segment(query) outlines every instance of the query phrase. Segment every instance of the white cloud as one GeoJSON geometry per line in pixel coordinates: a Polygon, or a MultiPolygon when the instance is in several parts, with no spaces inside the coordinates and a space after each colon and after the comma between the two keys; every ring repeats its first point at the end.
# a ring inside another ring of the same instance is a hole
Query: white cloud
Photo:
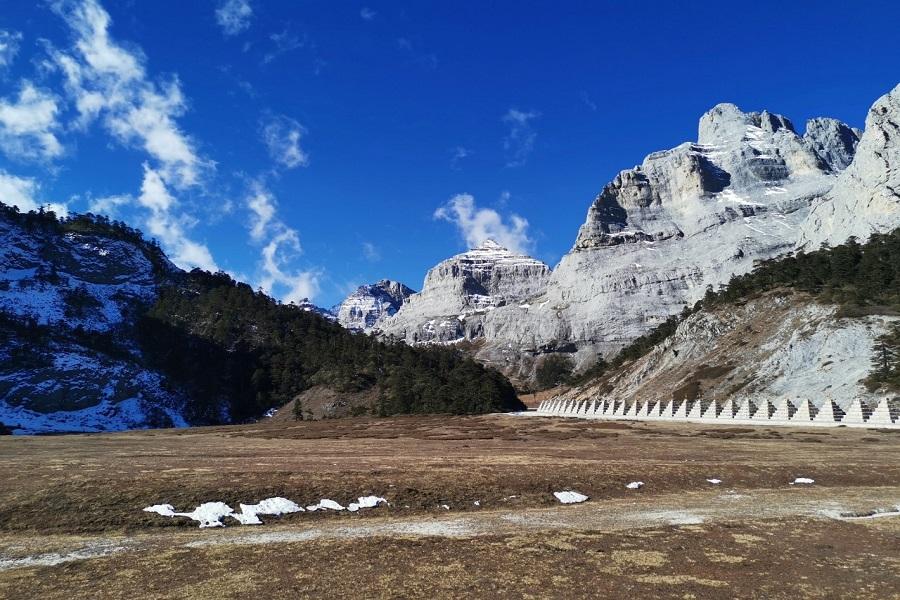
{"type": "Polygon", "coordinates": [[[261,129],[262,140],[265,144],[272,159],[282,166],[289,169],[308,165],[309,159],[308,155],[300,146],[301,138],[306,132],[302,125],[295,120],[282,115],[269,115],[263,121],[261,129]]]}
{"type": "Polygon", "coordinates": [[[189,238],[186,229],[193,225],[194,221],[186,216],[175,216],[175,212],[178,207],[178,202],[167,189],[165,182],[159,172],[144,164],[144,176],[138,203],[150,212],[145,222],[150,234],[158,239],[165,247],[172,261],[181,268],[190,269],[197,267],[209,271],[219,271],[208,247],[189,238]]]}
{"type": "Polygon", "coordinates": [[[89,200],[88,211],[95,214],[102,214],[111,217],[117,217],[120,208],[132,204],[133,200],[132,196],[126,194],[122,195],[115,195],[98,198],[92,198],[89,200]]]}
{"type": "Polygon", "coordinates": [[[18,53],[23,35],[14,31],[0,30],[0,69],[8,68],[11,65],[18,53]]]}
{"type": "Polygon", "coordinates": [[[38,182],[32,178],[24,178],[13,175],[0,168],[0,201],[9,206],[17,206],[21,212],[36,211],[42,206],[53,211],[59,216],[65,216],[69,213],[66,204],[50,203],[44,203],[37,200],[40,189],[38,182]]]}
{"type": "Polygon", "coordinates": [[[250,229],[251,239],[257,242],[262,240],[265,236],[269,227],[276,215],[277,209],[277,204],[275,198],[260,183],[256,182],[252,186],[251,192],[247,199],[247,205],[252,213],[252,219],[250,229]]]}
{"type": "Polygon", "coordinates": [[[215,12],[217,22],[226,36],[234,36],[249,28],[253,12],[251,5],[247,0],[225,0],[219,4],[215,12]]]}
{"type": "Polygon", "coordinates": [[[148,79],[144,65],[145,59],[140,50],[128,50],[109,35],[110,17],[96,0],[60,0],[52,4],[53,9],[67,24],[75,36],[74,46],[69,53],[50,48],[51,56],[65,77],[67,92],[79,111],[78,127],[85,128],[98,119],[120,143],[140,148],[161,164],[157,171],[167,184],[183,187],[198,184],[202,174],[215,165],[199,156],[191,139],[181,131],[175,120],[187,110],[187,103],[181,91],[178,78],[159,84],[148,79]]]}
{"type": "Polygon", "coordinates": [[[302,252],[296,230],[285,228],[275,236],[263,247],[261,254],[262,275],[258,285],[266,292],[280,298],[285,302],[298,302],[303,299],[314,298],[320,290],[320,273],[316,271],[299,271],[291,270],[285,265],[302,252]]]}
{"type": "Polygon", "coordinates": [[[315,270],[292,269],[289,264],[302,253],[298,232],[279,219],[277,213],[277,200],[262,181],[258,180],[251,183],[245,205],[251,213],[251,219],[249,225],[250,239],[253,244],[262,244],[256,278],[258,287],[285,302],[298,302],[305,298],[312,298],[319,292],[321,273],[315,270]]]}
{"type": "Polygon", "coordinates": [[[360,11],[360,16],[363,20],[370,21],[374,20],[377,14],[373,9],[367,7],[363,7],[360,11]]]}
{"type": "Polygon", "coordinates": [[[38,89],[30,81],[23,81],[16,99],[0,98],[0,149],[9,156],[16,159],[37,159],[48,160],[62,155],[63,148],[54,132],[60,127],[57,118],[59,110],[56,97],[38,89]]]}
{"type": "Polygon", "coordinates": [[[516,167],[524,165],[534,148],[537,135],[530,122],[538,117],[540,113],[533,111],[521,111],[512,107],[502,118],[503,122],[509,126],[509,132],[502,142],[505,153],[508,167],[516,167]]]}
{"type": "Polygon", "coordinates": [[[363,255],[368,261],[372,262],[376,262],[381,259],[381,255],[379,250],[376,245],[370,242],[363,242],[362,247],[363,255]]]}
{"type": "Polygon", "coordinates": [[[487,208],[478,208],[472,195],[466,194],[458,194],[449,200],[447,204],[437,209],[433,215],[435,219],[444,220],[456,225],[460,233],[470,248],[478,246],[486,240],[491,239],[513,251],[523,253],[528,253],[535,243],[528,235],[529,222],[516,214],[510,214],[507,220],[495,210],[487,208]]]}

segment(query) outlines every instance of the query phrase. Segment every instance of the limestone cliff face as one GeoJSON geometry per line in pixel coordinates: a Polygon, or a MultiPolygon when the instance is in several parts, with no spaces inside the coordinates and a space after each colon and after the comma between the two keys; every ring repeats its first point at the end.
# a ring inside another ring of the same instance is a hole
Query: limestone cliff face
{"type": "Polygon", "coordinates": [[[609,379],[595,382],[568,391],[564,397],[576,399],[614,398],[618,400],[664,401],[699,400],[704,403],[729,399],[741,404],[747,400],[754,402],[776,398],[808,399],[817,406],[832,398],[844,409],[855,399],[862,398],[874,404],[878,398],[860,382],[871,373],[871,350],[877,338],[889,330],[898,317],[877,315],[845,320],[836,316],[837,307],[819,304],[803,294],[786,295],[771,293],[738,306],[718,307],[711,311],[703,310],[683,321],[672,336],[660,343],[643,357],[627,365],[609,379]]]}
{"type": "Polygon", "coordinates": [[[369,331],[383,320],[395,314],[411,295],[416,292],[402,283],[385,279],[374,284],[361,286],[333,309],[339,323],[346,328],[357,331],[369,331]]]}
{"type": "Polygon", "coordinates": [[[482,323],[486,315],[500,307],[524,302],[544,289],[550,270],[547,265],[530,257],[512,252],[491,240],[487,240],[478,247],[443,261],[428,272],[421,292],[411,296],[394,317],[384,320],[380,325],[380,333],[414,343],[451,342],[483,337],[482,323]]]}
{"type": "Polygon", "coordinates": [[[620,172],[593,200],[571,250],[550,274],[524,261],[516,272],[514,290],[505,301],[479,304],[476,287],[467,288],[452,258],[431,271],[422,294],[415,296],[383,329],[411,342],[476,340],[479,359],[505,369],[512,376],[529,377],[534,360],[543,352],[571,352],[582,366],[600,353],[609,356],[671,315],[700,300],[708,287],[726,284],[731,277],[751,270],[755,261],[774,258],[799,248],[817,248],[822,242],[843,243],[851,234],[863,239],[874,231],[887,231],[900,225],[900,130],[900,87],[874,103],[863,134],[839,121],[827,118],[810,119],[802,136],[788,118],[765,111],[745,113],[733,104],[718,104],[699,119],[698,140],[647,156],[640,166],[620,172]],[[461,313],[483,309],[476,319],[461,313]]]}
{"type": "Polygon", "coordinates": [[[832,189],[816,202],[809,219],[804,225],[799,245],[806,249],[815,249],[825,242],[835,245],[852,236],[864,239],[873,233],[892,229],[900,225],[900,85],[880,99],[871,107],[866,120],[866,126],[853,160],[838,178],[832,189]]]}

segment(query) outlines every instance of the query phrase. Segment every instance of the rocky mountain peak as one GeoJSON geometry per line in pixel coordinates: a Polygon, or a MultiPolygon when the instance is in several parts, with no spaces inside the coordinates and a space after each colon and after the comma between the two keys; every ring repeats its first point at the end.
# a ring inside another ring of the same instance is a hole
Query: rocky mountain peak
{"type": "MultiPolygon", "coordinates": [[[[852,235],[864,241],[871,233],[890,231],[900,223],[900,85],[874,102],[868,113],[865,129],[856,146],[852,162],[840,174],[832,189],[815,204],[797,246],[807,249],[817,249],[824,241],[836,246],[852,235]]],[[[851,134],[839,127],[824,124],[820,127],[822,140],[842,136],[852,142],[851,134]]],[[[832,145],[833,153],[839,155],[839,142],[832,145]]]]}
{"type": "Polygon", "coordinates": [[[360,286],[343,301],[333,309],[339,323],[346,328],[357,331],[367,331],[377,326],[380,321],[395,314],[415,291],[400,282],[387,279],[383,279],[374,284],[360,286]]]}
{"type": "Polygon", "coordinates": [[[714,145],[741,141],[753,133],[753,128],[759,129],[769,134],[773,134],[781,130],[795,133],[794,127],[790,120],[783,116],[766,111],[745,113],[735,104],[721,102],[705,113],[700,120],[698,130],[698,143],[702,145],[714,145]]]}
{"type": "Polygon", "coordinates": [[[508,249],[503,246],[492,239],[486,239],[474,249],[476,250],[491,251],[499,251],[508,252],[508,249]]]}

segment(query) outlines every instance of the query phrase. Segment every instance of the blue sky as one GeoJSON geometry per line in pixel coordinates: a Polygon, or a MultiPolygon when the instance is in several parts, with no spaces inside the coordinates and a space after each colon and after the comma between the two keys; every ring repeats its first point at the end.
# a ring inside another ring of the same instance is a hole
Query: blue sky
{"type": "Polygon", "coordinates": [[[554,265],[571,246],[593,196],[620,170],[639,163],[645,154],[696,138],[697,118],[716,102],[731,101],[748,110],[768,109],[790,117],[801,130],[807,117],[831,115],[861,128],[870,103],[900,82],[900,46],[895,42],[900,5],[893,2],[378,2],[223,0],[194,1],[0,0],[0,196],[25,208],[48,202],[64,210],[105,212],[155,236],[180,265],[221,268],[286,300],[307,296],[328,307],[357,285],[389,276],[418,289],[428,267],[489,235],[554,265]]]}

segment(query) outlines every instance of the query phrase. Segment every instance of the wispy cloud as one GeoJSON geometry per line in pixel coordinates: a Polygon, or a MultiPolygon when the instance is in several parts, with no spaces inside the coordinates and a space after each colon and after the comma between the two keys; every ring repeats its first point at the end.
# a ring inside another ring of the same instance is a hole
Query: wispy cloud
{"type": "Polygon", "coordinates": [[[220,2],[215,12],[216,20],[223,32],[227,36],[234,36],[244,31],[249,28],[253,12],[251,5],[247,0],[225,0],[220,2]]]}
{"type": "Polygon", "coordinates": [[[63,154],[63,147],[54,133],[61,127],[57,120],[59,108],[56,96],[38,89],[30,81],[23,81],[15,99],[0,98],[0,149],[11,158],[22,160],[50,160],[63,154]]]}
{"type": "Polygon", "coordinates": [[[376,11],[372,9],[367,7],[363,7],[360,11],[360,16],[363,20],[370,21],[374,20],[377,15],[376,11]]]}
{"type": "Polygon", "coordinates": [[[145,163],[144,168],[144,176],[138,203],[149,211],[149,217],[145,220],[150,233],[164,244],[171,259],[177,265],[185,269],[199,268],[210,271],[218,271],[219,269],[206,245],[191,240],[186,230],[196,224],[195,220],[183,214],[179,216],[177,200],[168,190],[162,176],[155,170],[145,163]]]}
{"type": "Polygon", "coordinates": [[[113,40],[109,32],[111,21],[108,14],[96,0],[61,0],[51,5],[72,31],[76,42],[69,53],[50,47],[51,56],[65,77],[67,92],[79,111],[78,127],[85,128],[99,119],[116,140],[125,145],[141,148],[160,164],[158,171],[167,184],[183,187],[197,184],[204,172],[214,168],[214,164],[200,157],[192,140],[181,131],[176,121],[188,108],[177,77],[160,83],[152,82],[146,75],[143,54],[138,50],[129,50],[113,40]]]}
{"type": "Polygon", "coordinates": [[[20,32],[4,30],[0,30],[0,71],[11,65],[18,53],[23,36],[20,32]]]}
{"type": "Polygon", "coordinates": [[[306,132],[305,128],[295,120],[283,115],[266,114],[263,118],[261,124],[261,136],[271,158],[282,167],[289,169],[308,165],[309,159],[308,155],[301,147],[301,138],[306,132]]]}
{"type": "Polygon", "coordinates": [[[370,262],[377,262],[381,260],[381,254],[377,246],[371,242],[366,241],[362,243],[362,249],[363,255],[366,260],[370,262]]]}
{"type": "Polygon", "coordinates": [[[0,200],[5,204],[19,208],[23,212],[38,210],[41,205],[61,216],[66,216],[68,212],[66,204],[40,202],[38,198],[40,187],[39,183],[33,178],[24,178],[13,175],[0,168],[0,200]]]}
{"type": "Polygon", "coordinates": [[[503,146],[506,157],[506,166],[511,167],[523,166],[534,149],[537,134],[530,122],[539,117],[541,113],[534,111],[522,111],[512,107],[501,119],[509,128],[508,133],[503,140],[503,146]]]}
{"type": "MultiPolygon", "coordinates": [[[[141,187],[135,203],[143,212],[144,228],[162,243],[174,262],[181,267],[214,270],[218,268],[207,246],[190,238],[189,231],[198,221],[182,208],[170,188],[180,190],[199,185],[206,174],[214,170],[214,163],[199,156],[192,139],[178,127],[177,119],[186,111],[187,103],[177,78],[156,83],[147,76],[144,53],[134,46],[124,47],[110,35],[111,18],[97,0],[52,0],[50,6],[71,30],[73,41],[71,48],[60,50],[47,43],[47,48],[53,62],[63,75],[66,95],[75,106],[77,117],[72,128],[84,130],[98,121],[119,144],[143,150],[151,160],[144,163],[141,187]]],[[[125,203],[125,196],[94,206],[111,210],[125,203]]]]}
{"type": "Polygon", "coordinates": [[[460,168],[460,162],[471,155],[471,151],[463,146],[458,146],[453,149],[451,157],[450,165],[452,169],[457,170],[460,168]]]}
{"type": "Polygon", "coordinates": [[[532,249],[534,244],[528,233],[529,224],[527,220],[515,214],[509,214],[507,219],[494,209],[477,207],[474,197],[469,194],[458,194],[434,212],[433,218],[453,223],[469,247],[476,247],[486,240],[491,239],[515,252],[526,253],[532,249]]]}
{"type": "Polygon", "coordinates": [[[98,198],[89,198],[88,211],[95,214],[102,214],[113,218],[117,216],[121,208],[133,204],[134,200],[132,196],[127,194],[119,195],[106,196],[98,198]]]}
{"type": "Polygon", "coordinates": [[[251,215],[249,226],[251,243],[261,246],[257,273],[255,277],[257,285],[270,294],[287,302],[297,302],[305,298],[313,298],[320,290],[321,271],[290,268],[290,263],[302,254],[302,249],[297,231],[287,225],[277,217],[278,207],[277,200],[261,180],[251,182],[245,204],[251,215]]]}

